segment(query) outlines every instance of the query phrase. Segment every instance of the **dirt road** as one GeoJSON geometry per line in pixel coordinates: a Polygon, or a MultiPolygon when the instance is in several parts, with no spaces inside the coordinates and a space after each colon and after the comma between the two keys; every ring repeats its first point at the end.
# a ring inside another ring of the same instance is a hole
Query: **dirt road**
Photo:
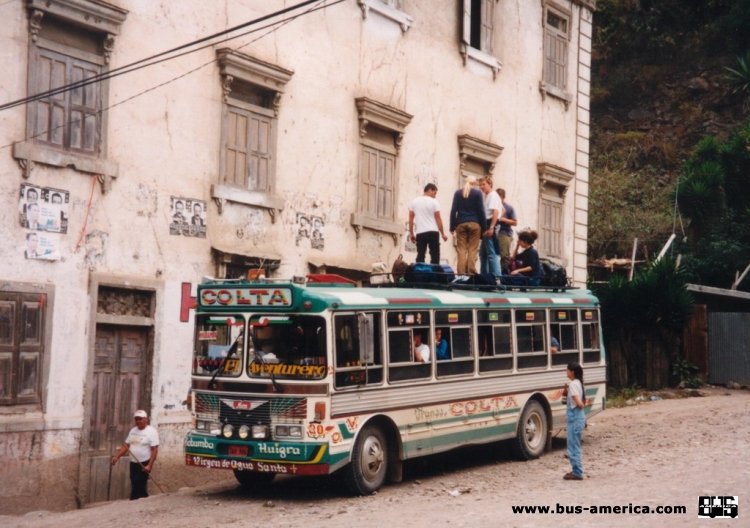
{"type": "Polygon", "coordinates": [[[522,462],[509,457],[503,444],[463,450],[406,464],[404,483],[387,486],[374,496],[359,498],[348,497],[334,478],[280,478],[262,495],[244,493],[232,479],[223,484],[182,490],[133,502],[119,501],[63,513],[34,512],[21,516],[0,516],[0,527],[80,527],[157,526],[161,528],[181,528],[217,526],[327,527],[405,527],[586,526],[747,526],[750,515],[750,391],[718,389],[704,390],[706,396],[652,401],[618,409],[609,409],[591,420],[584,436],[584,466],[588,477],[582,482],[563,481],[561,477],[568,469],[564,437],[554,439],[552,451],[536,461],[522,462]],[[701,495],[739,495],[739,517],[735,519],[698,519],[698,502],[701,495]],[[686,507],[686,513],[667,515],[633,513],[644,506],[686,507]],[[569,509],[571,513],[513,513],[512,507],[525,505],[569,509]],[[625,513],[572,513],[574,506],[621,507],[625,513]]]}

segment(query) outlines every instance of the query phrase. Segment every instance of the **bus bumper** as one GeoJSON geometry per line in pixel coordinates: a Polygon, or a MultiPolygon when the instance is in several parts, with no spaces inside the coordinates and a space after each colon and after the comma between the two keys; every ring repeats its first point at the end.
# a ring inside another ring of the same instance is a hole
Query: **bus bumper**
{"type": "Polygon", "coordinates": [[[249,441],[229,440],[213,436],[192,433],[188,433],[184,443],[185,463],[189,466],[294,475],[324,475],[330,472],[330,459],[327,443],[310,443],[287,441],[249,441]]]}

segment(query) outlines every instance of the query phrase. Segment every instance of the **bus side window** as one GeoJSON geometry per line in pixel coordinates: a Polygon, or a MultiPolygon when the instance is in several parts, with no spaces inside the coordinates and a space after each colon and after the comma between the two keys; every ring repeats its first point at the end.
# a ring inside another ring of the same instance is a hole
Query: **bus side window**
{"type": "Polygon", "coordinates": [[[581,316],[583,359],[583,363],[598,363],[601,359],[601,354],[599,340],[599,322],[598,313],[594,310],[581,310],[581,316]]]}
{"type": "Polygon", "coordinates": [[[336,316],[334,329],[335,333],[336,349],[336,367],[343,367],[351,365],[359,360],[359,345],[357,337],[357,322],[354,315],[343,315],[336,316]]]}
{"type": "Polygon", "coordinates": [[[518,369],[529,368],[546,367],[548,352],[545,345],[546,341],[546,315],[544,310],[533,310],[519,309],[515,311],[516,323],[516,337],[518,357],[517,363],[518,369]]]}

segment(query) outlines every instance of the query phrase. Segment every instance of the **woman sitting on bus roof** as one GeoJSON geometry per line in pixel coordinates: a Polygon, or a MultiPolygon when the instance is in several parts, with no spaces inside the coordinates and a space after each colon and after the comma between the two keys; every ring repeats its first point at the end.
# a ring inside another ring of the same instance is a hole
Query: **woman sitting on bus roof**
{"type": "Polygon", "coordinates": [[[510,284],[523,285],[539,285],[541,281],[542,271],[538,253],[536,249],[533,245],[538,237],[537,231],[532,230],[523,230],[518,235],[518,243],[513,258],[517,264],[515,269],[510,273],[511,277],[510,284]],[[519,247],[523,250],[519,254],[519,247]]]}

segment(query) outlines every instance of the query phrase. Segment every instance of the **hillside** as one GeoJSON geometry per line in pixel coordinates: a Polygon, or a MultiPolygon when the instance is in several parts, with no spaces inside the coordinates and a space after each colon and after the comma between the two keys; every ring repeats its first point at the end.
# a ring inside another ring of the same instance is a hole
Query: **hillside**
{"type": "Polygon", "coordinates": [[[647,259],[656,255],[674,230],[679,237],[683,237],[683,219],[675,213],[674,194],[683,162],[689,157],[697,142],[706,135],[725,137],[748,117],[747,96],[728,80],[726,66],[737,67],[738,60],[750,47],[750,0],[703,0],[690,2],[683,0],[598,0],[594,23],[595,27],[593,60],[589,242],[589,259],[630,257],[635,237],[639,242],[638,259],[647,259]]]}

